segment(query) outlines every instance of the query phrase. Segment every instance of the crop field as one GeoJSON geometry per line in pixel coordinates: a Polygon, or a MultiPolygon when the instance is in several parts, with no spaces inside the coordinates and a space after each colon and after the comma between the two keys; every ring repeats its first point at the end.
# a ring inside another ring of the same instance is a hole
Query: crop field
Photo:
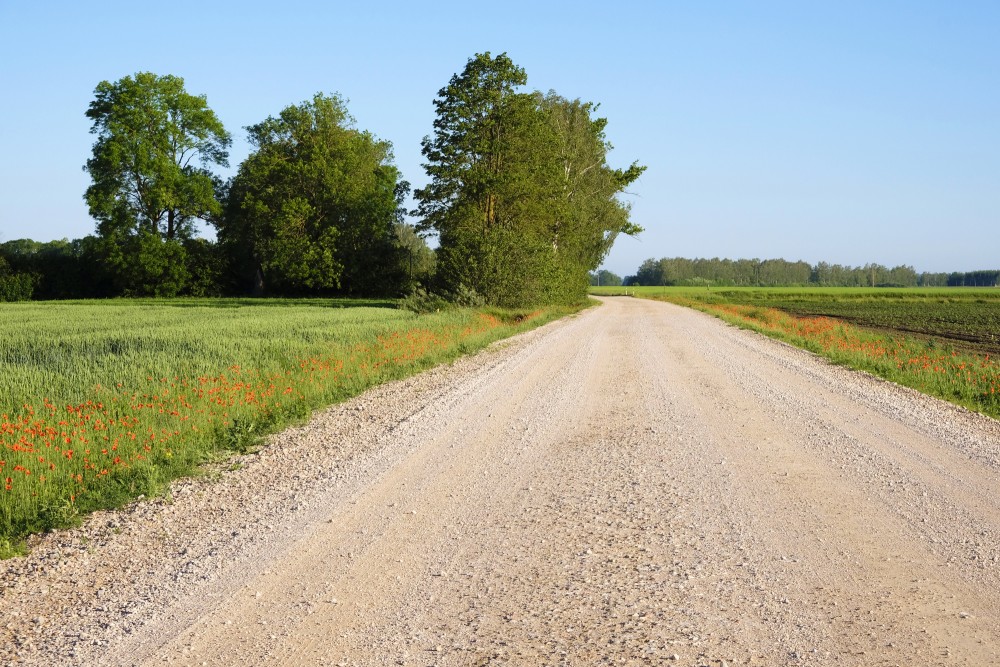
{"type": "Polygon", "coordinates": [[[0,555],[16,552],[18,540],[30,533],[70,524],[83,511],[118,505],[141,494],[157,493],[170,479],[195,471],[199,465],[253,445],[263,434],[308,417],[313,410],[350,397],[377,383],[409,375],[567,313],[553,308],[528,314],[486,310],[458,310],[422,315],[396,309],[393,303],[337,300],[154,300],[0,304],[0,555]]]}
{"type": "Polygon", "coordinates": [[[753,305],[774,308],[799,316],[827,316],[870,329],[905,333],[946,342],[963,351],[1000,356],[1000,288],[913,288],[907,289],[871,288],[720,288],[630,287],[626,288],[590,288],[593,294],[621,294],[625,290],[649,297],[683,296],[703,303],[753,305]]]}
{"type": "Polygon", "coordinates": [[[872,289],[829,288],[825,290],[770,289],[720,290],[715,293],[720,302],[771,307],[800,316],[822,316],[833,317],[862,327],[912,334],[948,343],[961,350],[1000,356],[1000,288],[872,289]]]}
{"type": "MultiPolygon", "coordinates": [[[[857,368],[1000,419],[1000,290],[992,288],[881,289],[851,288],[699,288],[629,287],[629,294],[670,302],[702,310],[737,325],[758,331],[823,355],[837,363],[857,368]]],[[[605,288],[591,293],[612,295],[624,293],[627,288],[605,288]]]]}

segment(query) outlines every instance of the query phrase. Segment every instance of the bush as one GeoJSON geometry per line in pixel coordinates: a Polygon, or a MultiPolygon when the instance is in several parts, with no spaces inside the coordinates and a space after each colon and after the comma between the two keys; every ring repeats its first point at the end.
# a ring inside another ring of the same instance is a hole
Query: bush
{"type": "Polygon", "coordinates": [[[32,298],[37,281],[37,277],[31,274],[25,273],[19,273],[0,277],[0,302],[28,301],[32,298]]]}
{"type": "Polygon", "coordinates": [[[408,296],[400,301],[399,308],[419,314],[424,314],[444,310],[455,307],[472,308],[479,308],[485,305],[485,299],[473,289],[461,284],[454,291],[437,293],[428,291],[424,288],[418,287],[408,296]]]}

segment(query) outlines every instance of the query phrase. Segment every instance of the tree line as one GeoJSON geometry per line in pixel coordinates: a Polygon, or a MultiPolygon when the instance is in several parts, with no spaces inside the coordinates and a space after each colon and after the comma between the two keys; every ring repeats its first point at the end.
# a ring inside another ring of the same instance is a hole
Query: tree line
{"type": "MultiPolygon", "coordinates": [[[[830,286],[847,287],[1000,286],[1000,270],[942,273],[917,272],[912,266],[902,265],[890,268],[876,263],[853,267],[823,262],[811,265],[803,261],[792,262],[782,259],[691,259],[679,258],[646,259],[634,275],[621,278],[602,270],[603,284],[612,285],[616,280],[625,285],[674,286],[718,285],[723,286],[830,286]]],[[[596,284],[599,276],[591,273],[591,284],[596,284]]]]}
{"type": "Polygon", "coordinates": [[[618,197],[645,169],[636,163],[623,170],[607,165],[606,119],[596,116],[597,104],[526,90],[527,74],[504,54],[495,57],[478,53],[437,93],[433,131],[421,144],[429,183],[414,193],[418,208],[405,210],[410,187],[394,164],[391,144],[358,127],[339,94],[320,94],[245,129],[253,151],[228,180],[213,171],[227,166],[232,138],[203,96],[189,94],[178,76],[141,73],[98,85],[87,112],[96,141],[84,168],[93,181],[83,196],[96,223],[94,233],[78,240],[41,243],[24,238],[0,244],[0,300],[144,296],[274,295],[279,296],[402,296],[418,289],[443,296],[471,293],[480,302],[509,307],[576,301],[584,297],[589,273],[601,263],[618,234],[635,234],[642,230],[629,220],[629,206],[618,197]],[[198,235],[202,223],[215,231],[213,240],[198,235]],[[439,246],[433,251],[424,239],[435,235],[439,246]]]}

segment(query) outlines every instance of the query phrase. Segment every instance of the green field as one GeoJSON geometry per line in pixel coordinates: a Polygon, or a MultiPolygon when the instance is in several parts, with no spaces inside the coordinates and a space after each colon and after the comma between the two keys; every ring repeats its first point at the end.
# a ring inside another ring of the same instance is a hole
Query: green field
{"type": "Polygon", "coordinates": [[[1000,289],[992,288],[740,288],[631,287],[627,288],[591,288],[591,294],[622,294],[626,291],[648,297],[668,297],[679,296],[710,304],[724,303],[775,308],[799,316],[828,316],[871,330],[896,332],[924,339],[935,339],[967,352],[1000,356],[1000,289]]]}
{"type": "Polygon", "coordinates": [[[313,410],[350,397],[380,382],[406,376],[570,312],[552,308],[534,312],[458,309],[418,316],[387,301],[311,300],[233,300],[128,300],[0,304],[0,555],[11,552],[25,534],[71,523],[81,512],[120,504],[138,495],[156,493],[171,479],[197,470],[199,465],[253,445],[261,435],[308,417],[313,410]]]}

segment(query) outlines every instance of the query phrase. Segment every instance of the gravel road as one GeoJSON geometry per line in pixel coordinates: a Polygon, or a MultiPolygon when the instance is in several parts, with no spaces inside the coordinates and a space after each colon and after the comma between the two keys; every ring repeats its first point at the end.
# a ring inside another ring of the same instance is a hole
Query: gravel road
{"type": "Polygon", "coordinates": [[[645,300],[609,298],[602,305],[414,378],[377,388],[270,439],[266,448],[204,478],[176,483],[170,496],[91,518],[83,528],[35,539],[30,557],[0,563],[0,664],[23,665],[839,665],[994,665],[1000,656],[1000,423],[852,371],[693,311],[645,300]]]}

